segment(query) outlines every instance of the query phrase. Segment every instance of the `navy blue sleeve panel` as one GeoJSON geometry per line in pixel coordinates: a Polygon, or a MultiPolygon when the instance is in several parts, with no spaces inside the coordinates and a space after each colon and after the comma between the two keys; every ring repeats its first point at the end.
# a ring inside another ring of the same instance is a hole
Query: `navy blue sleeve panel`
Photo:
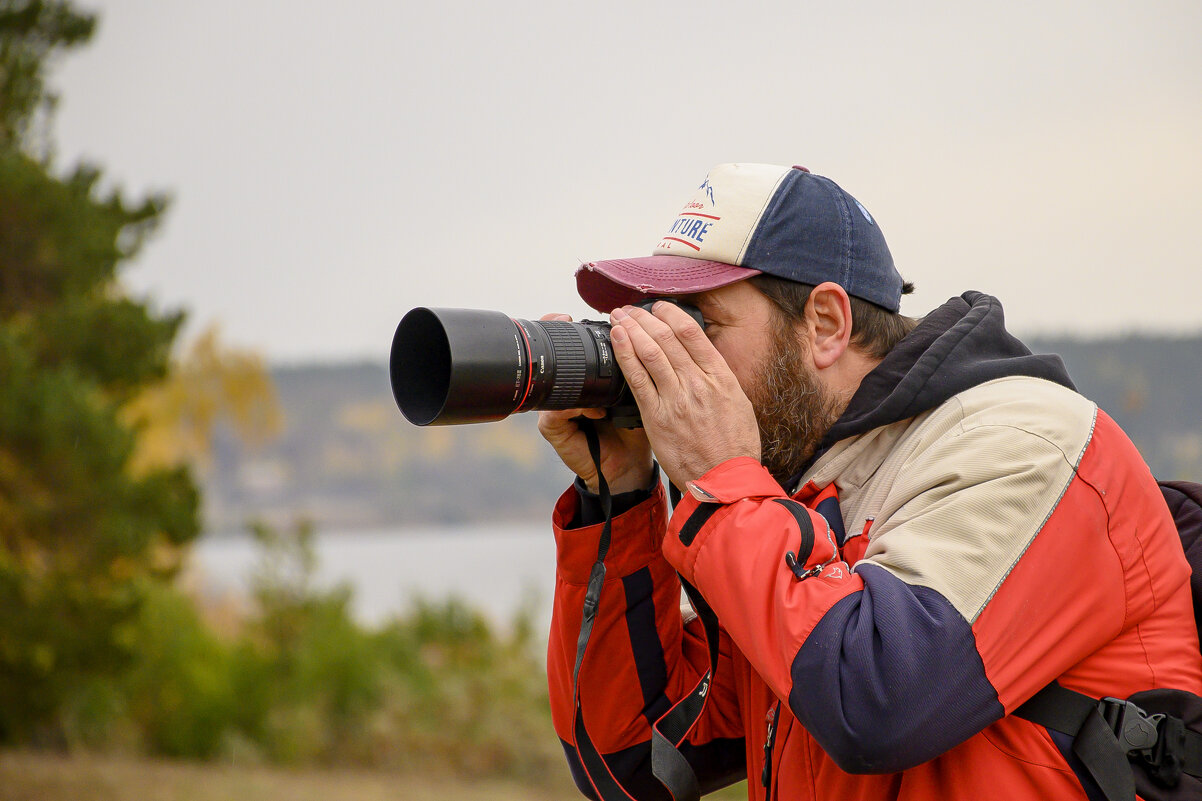
{"type": "Polygon", "coordinates": [[[668,681],[666,660],[656,624],[652,576],[649,568],[645,568],[622,578],[626,602],[625,618],[636,669],[644,704],[643,714],[649,725],[653,724],[673,705],[665,693],[668,681]]]}
{"type": "Polygon", "coordinates": [[[850,773],[884,773],[905,770],[940,755],[1001,718],[1005,712],[992,685],[988,681],[970,625],[936,590],[908,585],[881,567],[863,561],[856,568],[865,588],[839,601],[820,619],[791,664],[792,688],[788,701],[795,716],[842,769],[850,773]]]}
{"type": "MultiPolygon", "coordinates": [[[[715,739],[703,745],[696,746],[686,742],[679,748],[696,773],[702,796],[746,778],[746,755],[744,738],[731,739],[715,739]]],[[[615,753],[603,755],[613,774],[633,797],[641,801],[674,801],[667,790],[652,774],[650,740],[615,753]]],[[[586,797],[597,801],[597,797],[587,777],[575,747],[560,739],[576,786],[586,797]]]]}

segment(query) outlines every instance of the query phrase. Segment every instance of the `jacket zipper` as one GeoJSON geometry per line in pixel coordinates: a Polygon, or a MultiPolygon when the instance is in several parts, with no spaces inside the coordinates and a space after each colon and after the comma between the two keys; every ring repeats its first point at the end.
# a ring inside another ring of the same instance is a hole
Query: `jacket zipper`
{"type": "Polygon", "coordinates": [[[771,801],[772,795],[771,785],[772,779],[772,758],[775,740],[780,714],[781,702],[778,701],[775,708],[770,714],[768,724],[766,740],[764,746],[764,762],[761,779],[766,792],[766,801],[771,801]]]}

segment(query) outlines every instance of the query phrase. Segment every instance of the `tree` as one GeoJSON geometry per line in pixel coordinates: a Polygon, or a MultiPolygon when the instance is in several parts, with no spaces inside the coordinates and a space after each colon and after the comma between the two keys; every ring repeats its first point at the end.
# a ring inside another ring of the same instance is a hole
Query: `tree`
{"type": "Polygon", "coordinates": [[[0,0],[0,611],[0,743],[62,740],[69,710],[85,690],[120,674],[130,663],[130,627],[147,588],[175,573],[181,548],[198,534],[198,492],[186,466],[131,467],[138,437],[121,409],[167,374],[171,350],[183,313],[158,313],[122,290],[120,274],[161,220],[167,201],[158,194],[130,202],[119,190],[100,190],[100,169],[82,164],[60,174],[49,155],[49,122],[54,100],[44,84],[47,65],[61,52],[87,42],[95,28],[95,17],[75,11],[69,2],[0,0]]]}
{"type": "Polygon", "coordinates": [[[135,472],[183,463],[189,464],[204,476],[212,472],[211,453],[215,428],[219,421],[227,422],[241,441],[252,446],[260,446],[278,434],[282,426],[282,416],[271,377],[262,357],[251,351],[227,346],[221,342],[217,328],[214,324],[201,333],[172,364],[167,378],[147,388],[125,405],[122,418],[138,430],[138,443],[131,465],[135,472]]]}

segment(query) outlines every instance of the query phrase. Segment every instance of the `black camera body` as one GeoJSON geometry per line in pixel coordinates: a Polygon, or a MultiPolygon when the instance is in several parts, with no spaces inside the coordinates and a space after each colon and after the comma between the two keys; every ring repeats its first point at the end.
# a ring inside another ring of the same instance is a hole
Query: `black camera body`
{"type": "MultiPolygon", "coordinates": [[[[641,427],[640,413],[613,356],[609,322],[587,321],[580,322],[523,320],[492,311],[416,307],[403,317],[394,335],[390,358],[390,379],[394,397],[404,417],[417,426],[442,425],[497,421],[517,412],[577,408],[606,408],[615,425],[630,428],[641,427]]],[[[636,305],[649,310],[658,299],[675,303],[704,327],[700,311],[670,298],[651,298],[636,305]]]]}

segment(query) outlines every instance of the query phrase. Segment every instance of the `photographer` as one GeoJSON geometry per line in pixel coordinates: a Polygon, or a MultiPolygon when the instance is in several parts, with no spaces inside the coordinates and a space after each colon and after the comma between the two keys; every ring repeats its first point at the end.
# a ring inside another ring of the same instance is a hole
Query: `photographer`
{"type": "Polygon", "coordinates": [[[681,577],[695,588],[720,623],[717,668],[699,691],[705,709],[679,748],[705,792],[746,777],[754,799],[1083,799],[1092,784],[1063,735],[1009,714],[1052,680],[1098,699],[1163,686],[1202,692],[1202,669],[1182,548],[1159,490],[1133,445],[1107,415],[1075,391],[1058,357],[1036,356],[1005,330],[998,300],[970,291],[916,321],[898,315],[904,285],[874,218],[832,181],[802,169],[731,163],[713,169],[650,257],[585,264],[576,275],[583,300],[611,315],[613,352],[639,406],[644,429],[616,429],[596,409],[540,413],[540,431],[578,478],[553,510],[558,566],[548,665],[553,717],[577,783],[587,796],[610,778],[582,765],[576,713],[612,776],[637,798],[669,797],[651,774],[652,724],[692,690],[710,665],[702,622],[681,605],[681,577]],[[576,674],[583,603],[607,515],[596,463],[577,415],[593,418],[600,442],[600,465],[612,497],[612,530],[599,606],[576,674]],[[648,312],[630,303],[668,295],[701,309],[704,330],[675,305],[659,302],[648,312]],[[654,461],[685,495],[670,514],[654,461]]]}

